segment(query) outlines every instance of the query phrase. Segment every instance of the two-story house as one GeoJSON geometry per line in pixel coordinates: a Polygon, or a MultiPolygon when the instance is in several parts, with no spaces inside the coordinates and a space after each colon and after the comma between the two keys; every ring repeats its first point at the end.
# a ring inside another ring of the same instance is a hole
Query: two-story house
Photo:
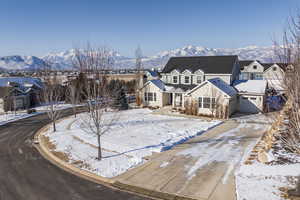
{"type": "Polygon", "coordinates": [[[170,58],[161,73],[161,79],[148,81],[141,90],[144,106],[161,107],[169,105],[173,107],[185,109],[185,103],[189,101],[197,101],[199,114],[207,115],[211,115],[211,110],[213,110],[218,99],[226,108],[227,115],[231,115],[235,111],[236,105],[236,93],[232,85],[239,77],[240,70],[238,58],[237,56],[195,56],[191,57],[174,57],[170,58]]]}
{"type": "Polygon", "coordinates": [[[283,92],[282,84],[282,80],[283,82],[286,71],[288,71],[293,70],[293,66],[289,64],[281,63],[261,63],[260,61],[254,60],[245,60],[243,61],[239,61],[241,70],[240,76],[239,80],[266,80],[270,88],[272,88],[279,92],[283,92]]]}

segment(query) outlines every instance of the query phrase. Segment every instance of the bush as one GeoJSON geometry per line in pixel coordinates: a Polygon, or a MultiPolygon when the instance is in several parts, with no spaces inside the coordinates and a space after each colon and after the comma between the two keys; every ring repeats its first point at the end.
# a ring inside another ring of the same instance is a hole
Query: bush
{"type": "Polygon", "coordinates": [[[28,114],[36,113],[36,110],[34,109],[28,109],[27,111],[27,115],[28,114]]]}

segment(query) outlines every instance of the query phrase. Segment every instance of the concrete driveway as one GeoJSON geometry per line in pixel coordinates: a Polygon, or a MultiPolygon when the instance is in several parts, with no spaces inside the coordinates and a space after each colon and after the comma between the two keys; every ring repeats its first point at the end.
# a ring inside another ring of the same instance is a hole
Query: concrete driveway
{"type": "Polygon", "coordinates": [[[228,121],[217,127],[183,144],[177,146],[170,150],[153,156],[149,162],[137,168],[133,169],[115,179],[124,184],[148,189],[149,190],[177,195],[194,199],[207,200],[213,200],[236,199],[235,190],[235,183],[234,174],[235,170],[239,165],[245,155],[255,144],[263,133],[268,127],[268,125],[251,121],[251,123],[244,119],[239,121],[238,119],[228,121]]]}

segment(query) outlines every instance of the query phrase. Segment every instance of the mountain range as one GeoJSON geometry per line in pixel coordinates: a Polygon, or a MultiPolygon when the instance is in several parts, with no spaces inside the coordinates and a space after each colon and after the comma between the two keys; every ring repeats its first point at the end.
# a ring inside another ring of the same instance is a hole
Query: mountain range
{"type": "MultiPolygon", "coordinates": [[[[231,49],[227,48],[210,48],[198,46],[189,45],[182,48],[175,49],[167,51],[163,51],[153,56],[147,56],[143,57],[142,62],[144,68],[162,68],[166,63],[170,57],[179,56],[202,56],[225,55],[238,55],[240,60],[259,60],[262,62],[272,62],[276,61],[273,47],[267,47],[249,46],[242,48],[231,49]]],[[[55,53],[50,53],[46,55],[41,57],[33,56],[21,56],[17,55],[0,57],[0,69],[5,70],[34,70],[42,68],[46,62],[51,63],[53,69],[62,70],[71,70],[73,61],[75,58],[75,49],[71,49],[66,51],[55,53]]],[[[114,68],[119,69],[130,68],[134,68],[135,64],[135,58],[131,58],[120,55],[117,51],[111,51],[110,54],[115,61],[114,68]]]]}

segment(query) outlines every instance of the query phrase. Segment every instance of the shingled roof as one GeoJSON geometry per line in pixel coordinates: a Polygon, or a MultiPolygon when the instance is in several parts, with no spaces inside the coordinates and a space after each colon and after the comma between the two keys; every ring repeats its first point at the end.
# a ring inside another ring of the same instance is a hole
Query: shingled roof
{"type": "Polygon", "coordinates": [[[281,69],[285,71],[287,67],[289,64],[285,63],[260,63],[263,65],[264,69],[264,71],[265,71],[275,64],[277,64],[281,69]]]}
{"type": "Polygon", "coordinates": [[[162,71],[162,73],[169,73],[175,69],[179,71],[179,72],[183,72],[185,70],[189,70],[192,72],[194,72],[200,69],[201,70],[205,73],[210,74],[231,74],[233,70],[234,64],[238,59],[239,58],[235,55],[231,56],[202,56],[180,57],[171,57],[166,65],[162,71]]]}

